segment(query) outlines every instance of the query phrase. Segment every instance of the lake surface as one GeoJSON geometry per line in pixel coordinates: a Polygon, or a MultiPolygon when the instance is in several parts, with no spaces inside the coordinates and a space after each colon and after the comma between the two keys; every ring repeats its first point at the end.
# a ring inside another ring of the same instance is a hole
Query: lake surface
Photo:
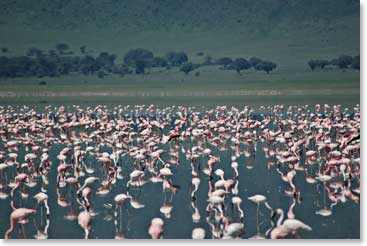
{"type": "MultiPolygon", "coordinates": [[[[237,150],[231,139],[236,136],[235,125],[237,117],[232,117],[238,112],[229,110],[217,113],[195,113],[189,110],[191,119],[195,115],[200,119],[225,120],[223,127],[227,129],[222,133],[216,129],[209,130],[214,136],[188,136],[179,141],[174,139],[166,143],[157,141],[156,147],[165,151],[160,157],[166,163],[172,162],[169,167],[173,175],[166,178],[179,189],[174,193],[162,190],[162,182],[147,182],[142,187],[127,186],[130,173],[139,166],[131,155],[125,154],[129,151],[122,148],[121,156],[115,167],[122,167],[122,177],[113,179],[108,194],[95,194],[101,186],[100,180],[88,186],[92,189],[91,202],[92,216],[89,238],[110,239],[116,236],[134,239],[151,238],[148,232],[152,218],[160,218],[164,221],[162,238],[191,238],[192,230],[199,227],[204,229],[206,233],[205,238],[213,238],[213,227],[220,228],[224,223],[215,221],[216,210],[209,213],[207,209],[208,192],[220,178],[214,171],[221,168],[224,172],[224,180],[233,179],[239,192],[233,192],[233,186],[225,196],[223,208],[225,216],[232,222],[240,222],[239,210],[231,203],[232,197],[237,196],[243,200],[240,206],[244,213],[243,219],[244,231],[240,238],[250,238],[258,234],[268,237],[265,233],[280,217],[270,212],[263,203],[259,207],[259,233],[257,229],[257,204],[247,199],[256,194],[263,194],[273,209],[281,208],[286,215],[293,202],[295,218],[310,226],[312,230],[297,233],[294,238],[316,239],[321,238],[360,238],[360,202],[346,197],[331,206],[332,202],[329,198],[329,194],[340,194],[345,184],[340,173],[334,176],[330,181],[323,183],[317,180],[312,184],[306,181],[306,171],[314,177],[318,175],[319,168],[324,169],[325,163],[306,164],[305,146],[301,146],[299,165],[306,168],[297,170],[294,181],[298,196],[284,193],[290,188],[289,183],[284,181],[278,171],[286,174],[290,170],[289,165],[282,163],[268,166],[269,161],[264,150],[266,143],[256,136],[261,136],[263,131],[260,127],[239,128],[242,135],[246,132],[257,132],[252,138],[253,144],[244,144],[241,140],[237,150]],[[213,166],[212,178],[203,172],[210,157],[202,154],[193,164],[201,183],[193,201],[191,194],[193,187],[192,160],[187,154],[195,146],[211,149],[211,155],[221,158],[213,166]],[[135,202],[145,206],[141,208],[133,208],[129,202],[124,202],[120,209],[115,207],[114,196],[121,193],[129,194],[135,202]],[[235,176],[231,158],[237,155],[238,177],[235,176]],[[333,213],[328,216],[322,216],[317,212],[326,207],[333,213]],[[170,213],[161,213],[163,204],[171,208],[170,213]],[[201,218],[194,222],[192,215],[197,210],[201,218]],[[335,183],[341,184],[339,188],[334,188],[335,183]],[[251,152],[251,156],[246,156],[246,152],[251,152]],[[219,141],[213,139],[219,136],[219,141]]],[[[82,132],[90,136],[97,129],[90,124],[88,130],[85,126],[61,127],[71,143],[60,142],[60,129],[55,125],[51,127],[55,137],[48,150],[50,165],[49,170],[39,171],[49,179],[47,185],[41,175],[29,169],[24,169],[28,173],[37,184],[33,187],[23,184],[15,191],[12,199],[10,193],[11,187],[7,186],[2,190],[9,196],[0,200],[0,237],[4,238],[5,232],[10,227],[11,199],[16,207],[37,208],[37,212],[29,217],[29,222],[24,225],[24,235],[19,222],[10,234],[10,238],[33,238],[42,231],[46,238],[84,238],[84,231],[78,223],[77,214],[83,211],[85,202],[77,195],[78,186],[66,184],[63,188],[57,182],[58,168],[60,161],[57,157],[66,146],[72,149],[67,153],[65,163],[72,163],[73,148],[77,145],[84,151],[88,145],[94,148],[91,152],[84,154],[85,165],[95,170],[94,174],[88,174],[82,166],[77,178],[79,187],[84,183],[86,177],[93,176],[109,181],[106,169],[97,159],[98,153],[106,152],[110,154],[116,150],[116,143],[122,139],[108,143],[114,133],[125,131],[138,133],[129,144],[130,151],[133,146],[145,147],[146,141],[137,139],[145,128],[141,126],[143,119],[148,119],[169,122],[162,131],[153,128],[149,136],[161,140],[161,135],[169,135],[179,117],[174,113],[181,110],[165,110],[169,113],[155,113],[150,116],[146,111],[138,109],[114,114],[112,110],[104,109],[89,117],[95,119],[101,119],[105,116],[116,123],[118,119],[131,123],[131,128],[119,129],[97,133],[101,137],[94,141],[83,142],[80,137],[82,132]],[[50,212],[49,219],[46,219],[44,204],[37,204],[33,196],[40,192],[42,187],[47,195],[50,212]],[[70,204],[61,207],[57,200],[61,197],[70,204]],[[28,193],[28,197],[22,197],[21,193],[28,193]],[[80,206],[77,200],[82,201],[80,206]]],[[[32,132],[29,127],[21,129],[18,134],[8,133],[5,122],[14,122],[16,117],[12,116],[2,122],[0,129],[6,131],[0,141],[1,149],[5,154],[0,163],[7,163],[9,153],[14,152],[4,146],[11,140],[18,140],[17,161],[24,164],[26,154],[33,151],[20,140],[28,133],[41,148],[45,147],[44,127],[32,132]]],[[[1,175],[2,183],[7,182],[15,176],[16,167],[10,165],[1,175]],[[8,177],[5,182],[5,171],[8,177]]],[[[186,125],[181,126],[180,133],[194,128],[209,129],[203,122],[192,125],[193,120],[186,125]]],[[[243,118],[243,122],[258,119],[261,123],[265,115],[256,114],[243,118]]],[[[359,188],[359,176],[348,177],[353,189],[359,188]]],[[[41,115],[33,119],[28,109],[22,113],[29,115],[23,118],[30,122],[40,120],[41,115]]],[[[57,123],[61,113],[54,112],[45,117],[57,123]]],[[[39,168],[42,151],[36,151],[37,158],[32,163],[39,168]]],[[[275,131],[279,129],[278,123],[273,122],[267,127],[275,131]]],[[[153,176],[149,170],[142,168],[147,180],[153,176]]],[[[76,176],[74,170],[67,170],[64,177],[76,176]]],[[[282,116],[272,116],[272,120],[286,119],[285,110],[282,116]]],[[[156,171],[164,165],[156,160],[156,171]]],[[[295,132],[292,139],[299,140],[299,133],[295,132]]],[[[69,108],[67,112],[77,113],[77,109],[69,108]]],[[[72,113],[66,117],[68,122],[72,122],[72,113]]],[[[327,118],[330,113],[325,113],[318,118],[327,118]]],[[[353,158],[359,158],[359,151],[353,154],[353,158]]],[[[297,120],[297,115],[293,114],[290,118],[297,120]]],[[[4,108],[0,116],[7,115],[4,108]]],[[[317,146],[311,143],[312,148],[317,150],[317,146]]],[[[309,114],[303,107],[302,112],[309,114]]],[[[102,120],[96,124],[100,127],[102,120]]],[[[351,167],[358,165],[352,162],[351,167]]],[[[18,168],[17,174],[23,169],[18,168]]],[[[285,125],[283,132],[287,129],[285,125]]]]}

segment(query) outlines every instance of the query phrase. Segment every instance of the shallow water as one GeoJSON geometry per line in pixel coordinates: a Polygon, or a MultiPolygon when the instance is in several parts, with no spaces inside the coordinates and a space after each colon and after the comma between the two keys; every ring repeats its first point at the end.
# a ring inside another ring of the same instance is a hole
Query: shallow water
{"type": "MultiPolygon", "coordinates": [[[[121,229],[122,237],[135,239],[150,238],[148,231],[151,219],[158,217],[164,219],[164,227],[163,238],[190,238],[193,228],[200,227],[205,229],[207,238],[212,238],[211,230],[206,218],[207,214],[206,210],[210,178],[201,171],[208,159],[200,159],[199,177],[201,181],[195,203],[202,219],[195,224],[191,218],[194,211],[191,196],[192,186],[191,161],[186,159],[184,154],[180,151],[179,165],[170,165],[173,173],[172,182],[181,188],[172,196],[172,209],[169,219],[159,211],[164,202],[170,200],[171,194],[162,192],[162,183],[155,183],[149,182],[141,187],[131,187],[127,191],[126,184],[129,179],[129,174],[133,169],[133,160],[129,157],[122,158],[119,164],[123,169],[123,179],[116,182],[109,193],[105,195],[94,195],[92,206],[96,214],[92,220],[89,238],[114,238],[116,233],[114,210],[115,206],[113,198],[116,194],[128,192],[134,199],[144,204],[144,208],[134,209],[128,202],[121,207],[122,215],[117,222],[121,229]]],[[[324,217],[316,213],[322,208],[330,206],[330,201],[322,183],[309,184],[305,180],[305,171],[297,171],[295,183],[302,197],[302,202],[295,205],[294,212],[297,219],[312,227],[312,231],[299,233],[295,238],[360,238],[360,204],[347,199],[345,203],[339,203],[332,208],[331,216],[324,217]]],[[[251,160],[242,155],[237,159],[239,175],[238,180],[238,195],[242,200],[241,207],[244,212],[244,218],[245,232],[242,238],[249,238],[257,234],[256,216],[257,205],[247,199],[251,196],[257,194],[265,195],[269,204],[273,209],[281,208],[286,214],[294,198],[287,195],[283,192],[289,188],[289,184],[283,181],[273,165],[269,171],[263,149],[263,143],[258,140],[255,158],[251,160]]],[[[65,145],[55,144],[48,150],[52,161],[47,192],[50,211],[49,225],[47,233],[49,238],[84,238],[84,232],[78,224],[78,219],[70,220],[66,218],[66,214],[73,210],[75,214],[83,209],[75,202],[75,187],[71,194],[66,194],[68,189],[64,188],[60,191],[67,196],[74,196],[72,207],[62,207],[57,204],[56,186],[57,166],[59,161],[56,157],[65,145]]],[[[222,168],[225,174],[224,179],[230,178],[235,179],[230,163],[233,152],[228,141],[226,150],[222,151],[212,147],[212,154],[221,157],[220,161],[215,164],[215,169],[222,168]]],[[[29,194],[28,198],[22,199],[18,193],[15,197],[15,205],[30,208],[37,206],[33,196],[41,190],[41,177],[37,177],[37,186],[25,188],[29,194]]],[[[12,211],[9,197],[0,201],[0,237],[4,238],[4,233],[9,227],[9,216],[12,211]]],[[[24,225],[26,238],[33,238],[37,233],[36,226],[43,230],[46,221],[41,222],[40,208],[36,214],[30,217],[30,222],[24,225]]],[[[270,212],[261,204],[259,218],[261,236],[271,225],[270,212]]],[[[230,196],[226,200],[226,214],[234,221],[238,220],[237,210],[231,207],[230,196]]],[[[99,165],[94,156],[89,156],[86,162],[97,170],[99,165]]],[[[25,238],[20,232],[19,223],[16,228],[11,234],[11,238],[25,238]]],[[[187,150],[195,144],[190,141],[186,141],[181,144],[187,150]]],[[[25,150],[21,145],[18,160],[24,160],[25,150]]],[[[111,147],[101,147],[100,152],[105,151],[111,153],[111,147]]],[[[168,151],[162,155],[162,160],[169,160],[168,151]]],[[[315,174],[317,165],[308,169],[315,174]]],[[[99,188],[97,184],[90,186],[94,189],[99,188]]],[[[101,176],[98,170],[93,176],[101,176]]],[[[213,174],[213,182],[219,179],[213,174]]],[[[169,145],[161,146],[167,150],[169,145]]],[[[301,162],[304,166],[304,156],[301,162]]],[[[11,188],[7,188],[8,194],[11,188]]],[[[67,162],[71,161],[69,156],[67,162]]]]}

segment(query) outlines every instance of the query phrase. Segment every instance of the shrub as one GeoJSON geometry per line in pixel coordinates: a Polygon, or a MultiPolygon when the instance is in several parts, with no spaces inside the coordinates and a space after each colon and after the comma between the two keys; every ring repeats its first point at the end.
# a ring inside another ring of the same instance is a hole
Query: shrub
{"type": "Polygon", "coordinates": [[[105,77],[107,75],[103,70],[99,70],[97,73],[97,77],[101,79],[105,77]]]}
{"type": "Polygon", "coordinates": [[[168,62],[166,58],[162,57],[154,57],[151,65],[153,67],[166,67],[168,64],[168,62]]]}
{"type": "Polygon", "coordinates": [[[206,56],[204,59],[203,65],[213,65],[213,61],[211,60],[213,60],[211,56],[206,56]]]}
{"type": "Polygon", "coordinates": [[[259,58],[255,57],[251,57],[249,60],[250,66],[255,68],[256,65],[262,62],[264,62],[259,58]]]}
{"type": "Polygon", "coordinates": [[[354,56],[351,64],[351,68],[355,69],[360,70],[360,56],[358,55],[359,56],[354,56]]]}
{"type": "Polygon", "coordinates": [[[135,73],[138,74],[143,74],[145,73],[145,69],[147,66],[147,62],[143,60],[137,60],[135,63],[135,73]]]}
{"type": "Polygon", "coordinates": [[[153,58],[153,54],[151,51],[144,49],[138,48],[140,49],[132,49],[127,52],[124,57],[124,63],[130,66],[136,66],[136,63],[139,62],[141,63],[143,61],[151,61],[153,58]]]}
{"type": "Polygon", "coordinates": [[[233,63],[233,60],[231,58],[227,57],[225,57],[217,59],[215,63],[218,65],[222,65],[224,67],[222,68],[226,68],[229,65],[233,63]]]}
{"type": "Polygon", "coordinates": [[[245,70],[251,68],[251,65],[250,64],[246,59],[242,58],[238,58],[234,60],[233,65],[234,69],[239,73],[242,71],[240,70],[245,70]]]}
{"type": "Polygon", "coordinates": [[[194,65],[190,62],[184,64],[180,67],[180,71],[184,72],[186,75],[195,69],[194,65]]]}
{"type": "Polygon", "coordinates": [[[179,66],[187,62],[188,61],[188,57],[186,53],[184,52],[170,52],[166,54],[166,57],[169,62],[172,66],[179,66]]]}
{"type": "Polygon", "coordinates": [[[86,46],[84,45],[80,47],[80,52],[83,54],[87,53],[86,50],[86,46]]]}
{"type": "Polygon", "coordinates": [[[60,53],[58,54],[64,54],[65,51],[69,50],[69,45],[65,43],[60,43],[55,46],[57,51],[60,53]]]}
{"type": "Polygon", "coordinates": [[[259,63],[255,66],[255,69],[261,71],[265,71],[268,75],[269,73],[269,72],[273,70],[278,66],[275,63],[267,61],[263,61],[259,63]]]}
{"type": "Polygon", "coordinates": [[[352,64],[353,60],[353,57],[346,55],[341,55],[336,61],[336,65],[340,68],[342,69],[347,68],[348,68],[348,66],[352,64]]]}

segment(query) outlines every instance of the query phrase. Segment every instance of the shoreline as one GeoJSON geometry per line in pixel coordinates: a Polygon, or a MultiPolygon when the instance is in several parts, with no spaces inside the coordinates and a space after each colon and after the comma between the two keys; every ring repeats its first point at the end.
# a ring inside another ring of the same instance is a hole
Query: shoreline
{"type": "Polygon", "coordinates": [[[0,94],[0,98],[9,98],[40,97],[47,97],[51,98],[56,97],[94,97],[92,96],[101,97],[143,97],[141,98],[150,97],[154,98],[165,97],[213,97],[236,96],[261,96],[265,97],[272,96],[329,96],[335,95],[346,96],[354,95],[359,96],[360,92],[359,88],[350,88],[341,90],[325,89],[310,89],[288,90],[242,90],[244,89],[236,90],[218,90],[206,91],[202,90],[194,91],[179,91],[175,90],[155,91],[103,91],[99,92],[87,91],[83,92],[79,91],[71,91],[55,92],[51,91],[29,92],[1,91],[0,94]]]}

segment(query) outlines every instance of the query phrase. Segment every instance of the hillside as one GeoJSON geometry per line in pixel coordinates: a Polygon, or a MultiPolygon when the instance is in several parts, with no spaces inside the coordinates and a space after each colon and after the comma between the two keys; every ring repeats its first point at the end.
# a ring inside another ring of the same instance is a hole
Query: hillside
{"type": "Polygon", "coordinates": [[[40,0],[36,1],[2,0],[0,4],[0,45],[11,48],[13,52],[22,52],[30,46],[52,47],[59,42],[68,42],[77,49],[81,45],[86,45],[97,51],[104,50],[123,52],[132,47],[145,47],[161,53],[171,49],[184,49],[190,53],[201,51],[211,52],[213,56],[238,54],[251,55],[252,51],[265,56],[280,56],[279,60],[290,55],[284,53],[286,49],[292,56],[306,52],[312,55],[329,56],[342,53],[359,53],[359,2],[352,0],[325,0],[319,1],[289,0],[210,0],[206,1],[186,0],[133,0],[127,1],[105,0],[101,1],[75,0],[40,0]]]}
{"type": "Polygon", "coordinates": [[[185,0],[143,0],[127,1],[105,0],[101,1],[75,0],[57,0],[53,1],[43,0],[36,1],[2,0],[1,5],[2,26],[14,20],[18,21],[21,25],[36,30],[53,29],[60,30],[75,30],[86,25],[91,25],[99,29],[111,27],[121,31],[126,30],[143,31],[148,29],[153,30],[168,30],[176,27],[183,29],[212,30],[231,28],[233,30],[252,31],[266,33],[278,28],[313,28],[317,31],[334,31],[342,26],[332,26],[334,22],[345,18],[359,16],[359,2],[351,0],[334,0],[311,1],[293,0],[211,0],[207,1],[185,0]]]}

